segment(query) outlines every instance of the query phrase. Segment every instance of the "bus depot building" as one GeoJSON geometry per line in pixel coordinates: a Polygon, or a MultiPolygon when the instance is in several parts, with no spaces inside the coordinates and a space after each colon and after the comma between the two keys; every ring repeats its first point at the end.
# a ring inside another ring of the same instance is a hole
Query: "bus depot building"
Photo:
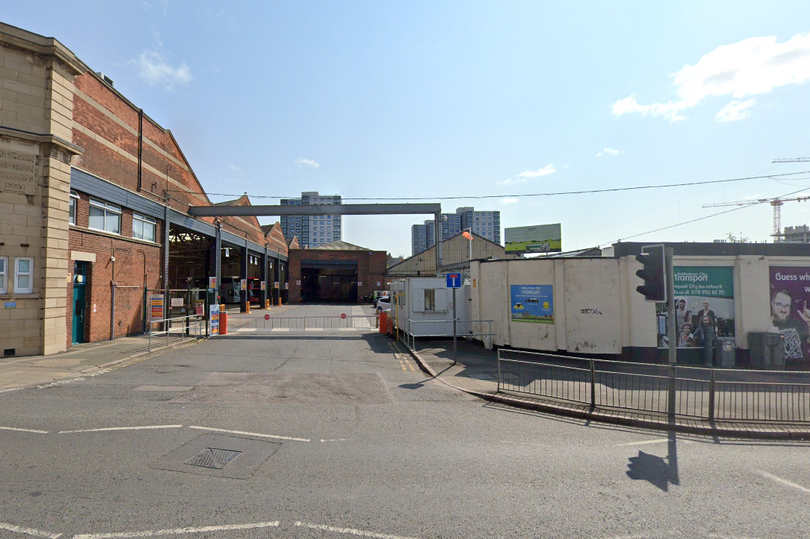
{"type": "MultiPolygon", "coordinates": [[[[111,79],[95,72],[57,40],[0,23],[0,295],[0,351],[3,356],[51,354],[64,351],[76,343],[102,341],[146,331],[151,320],[205,312],[207,303],[223,303],[231,309],[263,308],[287,299],[288,247],[279,225],[261,227],[255,217],[191,218],[188,207],[212,205],[173,135],[115,89],[111,79]]],[[[222,205],[250,205],[245,196],[222,205]]]]}

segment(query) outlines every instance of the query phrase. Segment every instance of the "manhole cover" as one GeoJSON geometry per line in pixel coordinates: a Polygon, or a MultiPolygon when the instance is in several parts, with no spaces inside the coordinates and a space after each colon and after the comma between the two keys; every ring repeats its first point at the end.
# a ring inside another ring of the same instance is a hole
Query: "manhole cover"
{"type": "Polygon", "coordinates": [[[242,452],[224,449],[212,448],[206,448],[184,462],[184,464],[194,466],[222,470],[230,463],[236,459],[242,452]]]}

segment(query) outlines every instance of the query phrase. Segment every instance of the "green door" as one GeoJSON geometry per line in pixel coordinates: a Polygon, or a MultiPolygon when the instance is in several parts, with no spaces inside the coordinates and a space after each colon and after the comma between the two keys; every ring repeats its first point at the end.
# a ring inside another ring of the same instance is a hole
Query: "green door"
{"type": "Polygon", "coordinates": [[[76,344],[84,342],[85,328],[85,302],[87,278],[87,262],[74,262],[73,289],[73,312],[72,335],[72,343],[76,344]]]}

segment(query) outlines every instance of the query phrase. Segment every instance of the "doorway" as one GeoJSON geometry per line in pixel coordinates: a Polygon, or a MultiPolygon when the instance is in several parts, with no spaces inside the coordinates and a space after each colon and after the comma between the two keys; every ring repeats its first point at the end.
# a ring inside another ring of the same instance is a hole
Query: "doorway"
{"type": "Polygon", "coordinates": [[[73,284],[73,308],[72,331],[72,343],[77,344],[85,342],[86,300],[86,293],[88,269],[88,263],[83,261],[74,261],[73,284]]]}

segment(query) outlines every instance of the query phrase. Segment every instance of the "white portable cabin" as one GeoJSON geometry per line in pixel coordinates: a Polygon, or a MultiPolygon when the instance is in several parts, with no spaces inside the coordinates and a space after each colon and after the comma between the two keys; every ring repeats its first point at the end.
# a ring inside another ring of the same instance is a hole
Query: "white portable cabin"
{"type": "MultiPolygon", "coordinates": [[[[390,284],[392,309],[388,313],[395,321],[396,327],[414,337],[431,336],[453,336],[453,289],[447,287],[446,277],[415,277],[403,279],[390,284]]],[[[472,307],[469,282],[465,282],[460,288],[455,289],[456,307],[456,335],[461,336],[470,336],[472,307]]]]}

